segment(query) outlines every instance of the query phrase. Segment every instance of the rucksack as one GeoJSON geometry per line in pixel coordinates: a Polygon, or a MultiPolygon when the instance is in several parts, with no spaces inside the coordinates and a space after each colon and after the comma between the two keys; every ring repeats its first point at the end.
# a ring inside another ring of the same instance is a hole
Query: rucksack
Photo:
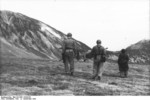
{"type": "Polygon", "coordinates": [[[96,46],[95,51],[96,49],[95,54],[95,61],[98,62],[105,62],[106,60],[106,58],[104,54],[104,49],[101,45],[100,47],[96,46]]]}

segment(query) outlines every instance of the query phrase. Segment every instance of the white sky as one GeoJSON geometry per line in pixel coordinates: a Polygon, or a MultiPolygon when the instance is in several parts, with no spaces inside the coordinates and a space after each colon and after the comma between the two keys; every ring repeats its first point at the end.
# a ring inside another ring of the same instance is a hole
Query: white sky
{"type": "Polygon", "coordinates": [[[143,39],[149,39],[149,0],[0,0],[0,9],[5,10],[9,10],[14,12],[18,12],[23,14],[41,21],[61,31],[66,34],[70,31],[72,33],[74,38],[83,42],[92,48],[95,44],[96,46],[96,42],[97,38],[102,40],[102,44],[104,47],[108,47],[109,50],[113,50],[113,51],[122,49],[143,39]]]}

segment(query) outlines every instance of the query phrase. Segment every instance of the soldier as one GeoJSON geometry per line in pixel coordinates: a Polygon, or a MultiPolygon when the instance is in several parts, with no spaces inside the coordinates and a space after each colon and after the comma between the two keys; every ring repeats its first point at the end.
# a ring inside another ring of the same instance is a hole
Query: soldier
{"type": "Polygon", "coordinates": [[[72,34],[70,33],[67,34],[67,39],[64,40],[63,49],[64,63],[66,75],[67,74],[73,75],[74,71],[74,61],[76,46],[75,42],[72,38],[72,34]]]}
{"type": "Polygon", "coordinates": [[[91,58],[93,57],[94,58],[93,61],[93,75],[92,79],[98,80],[102,80],[101,79],[104,69],[104,65],[103,67],[105,60],[106,62],[106,51],[102,45],[101,47],[101,40],[97,40],[96,44],[97,42],[97,45],[92,48],[91,52],[86,55],[86,57],[91,58]]]}
{"type": "Polygon", "coordinates": [[[128,73],[129,66],[128,65],[129,57],[126,53],[126,50],[124,49],[122,49],[120,54],[118,58],[118,64],[120,73],[120,77],[127,77],[128,73]]]}

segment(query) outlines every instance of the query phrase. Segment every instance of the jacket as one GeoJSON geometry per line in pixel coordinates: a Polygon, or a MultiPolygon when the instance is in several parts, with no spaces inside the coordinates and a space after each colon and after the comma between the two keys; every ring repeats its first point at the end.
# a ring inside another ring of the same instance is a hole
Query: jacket
{"type": "Polygon", "coordinates": [[[100,62],[98,61],[105,62],[106,60],[106,51],[103,46],[97,46],[97,45],[93,47],[91,51],[91,52],[86,55],[87,58],[94,58],[94,62],[95,61],[98,62],[96,61],[100,62]]]}
{"type": "Polygon", "coordinates": [[[76,48],[76,44],[74,40],[71,38],[66,38],[68,39],[64,40],[63,47],[63,52],[64,52],[68,49],[72,49],[75,53],[76,48]]]}

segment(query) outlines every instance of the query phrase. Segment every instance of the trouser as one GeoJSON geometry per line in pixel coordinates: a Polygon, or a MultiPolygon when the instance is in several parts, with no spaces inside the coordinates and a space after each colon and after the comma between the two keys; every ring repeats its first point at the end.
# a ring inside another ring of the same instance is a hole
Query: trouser
{"type": "Polygon", "coordinates": [[[64,64],[65,66],[65,72],[68,73],[68,72],[73,73],[74,71],[74,54],[73,50],[66,50],[65,53],[65,58],[64,56],[65,60],[64,64]]]}
{"type": "Polygon", "coordinates": [[[100,76],[101,78],[104,71],[104,67],[105,69],[104,64],[104,62],[94,62],[93,65],[93,76],[95,77],[100,76]]]}

